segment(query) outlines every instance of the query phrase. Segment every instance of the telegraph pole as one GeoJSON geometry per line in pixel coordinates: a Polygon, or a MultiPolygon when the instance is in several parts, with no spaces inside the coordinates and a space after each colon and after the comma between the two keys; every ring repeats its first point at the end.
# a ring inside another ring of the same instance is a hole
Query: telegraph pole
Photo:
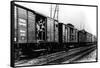
{"type": "MultiPolygon", "coordinates": [[[[56,4],[54,11],[54,14],[52,16],[52,8],[53,8],[51,3],[50,15],[51,19],[53,17],[54,20],[56,17],[57,22],[58,20],[59,15],[58,17],[59,14],[59,6],[56,4]]],[[[54,42],[55,40],[55,27],[54,29],[54,42]]],[[[54,22],[54,28],[55,26],[55,20],[54,22]]]]}
{"type": "Polygon", "coordinates": [[[56,18],[58,21],[59,13],[59,5],[56,4],[53,16],[52,14],[53,10],[52,11],[53,7],[51,3],[50,12],[50,16],[52,19],[52,15],[54,20],[56,18]]]}
{"type": "Polygon", "coordinates": [[[50,12],[50,16],[52,19],[52,5],[51,3],[50,12]]]}
{"type": "Polygon", "coordinates": [[[57,21],[59,18],[59,5],[57,5],[57,21]]]}

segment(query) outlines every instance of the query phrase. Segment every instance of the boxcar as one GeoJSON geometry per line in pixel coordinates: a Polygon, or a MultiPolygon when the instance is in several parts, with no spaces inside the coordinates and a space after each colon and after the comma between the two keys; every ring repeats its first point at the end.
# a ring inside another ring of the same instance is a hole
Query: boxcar
{"type": "Polygon", "coordinates": [[[80,43],[88,41],[87,40],[87,34],[85,30],[79,30],[78,33],[78,42],[80,43]]]}
{"type": "Polygon", "coordinates": [[[53,51],[51,52],[59,51],[61,47],[59,45],[59,39],[58,26],[59,28],[58,23],[60,23],[56,20],[52,18],[48,17],[47,18],[47,35],[46,46],[48,51],[53,51]]]}
{"type": "Polygon", "coordinates": [[[43,46],[38,46],[37,42],[41,40],[41,41],[45,41],[46,39],[46,29],[45,31],[46,25],[45,27],[46,21],[46,17],[36,13],[33,11],[24,7],[18,5],[14,7],[14,12],[15,10],[14,15],[14,22],[15,20],[14,25],[15,25],[14,28],[15,32],[14,30],[14,39],[15,45],[14,43],[15,56],[17,53],[17,57],[18,55],[20,56],[25,55],[23,56],[34,57],[38,56],[37,54],[41,53],[39,51],[43,50],[42,47],[43,46]],[[37,50],[38,52],[38,53],[36,52],[37,50]]]}
{"type": "Polygon", "coordinates": [[[61,44],[64,48],[68,49],[70,47],[76,47],[75,43],[79,42],[78,41],[78,36],[77,38],[78,32],[78,30],[71,24],[67,24],[59,23],[59,42],[63,44],[61,44]]]}
{"type": "Polygon", "coordinates": [[[68,36],[68,42],[73,42],[71,43],[77,42],[77,34],[78,30],[73,26],[75,25],[73,25],[69,23],[70,24],[67,24],[68,36]]]}
{"type": "Polygon", "coordinates": [[[47,42],[58,42],[58,21],[52,18],[48,17],[47,18],[47,42]]]}
{"type": "Polygon", "coordinates": [[[87,32],[87,43],[91,43],[92,41],[92,34],[87,32]]]}

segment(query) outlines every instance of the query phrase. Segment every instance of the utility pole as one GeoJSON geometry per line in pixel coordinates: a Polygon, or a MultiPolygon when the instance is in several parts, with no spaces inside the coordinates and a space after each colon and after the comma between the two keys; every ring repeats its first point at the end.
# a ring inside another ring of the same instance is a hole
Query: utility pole
{"type": "MultiPolygon", "coordinates": [[[[53,12],[52,8],[53,8],[51,3],[50,15],[51,19],[52,17],[53,16],[53,19],[56,19],[58,22],[58,16],[59,18],[58,14],[59,16],[59,6],[56,4],[54,11],[54,14],[52,15],[52,10],[53,12]]],[[[55,40],[55,27],[54,29],[54,42],[55,40]]],[[[55,20],[54,22],[54,28],[55,26],[55,20]]]]}
{"type": "Polygon", "coordinates": [[[59,18],[59,5],[57,5],[57,21],[59,18]]]}
{"type": "Polygon", "coordinates": [[[53,9],[52,11],[53,7],[51,3],[50,7],[51,5],[50,10],[50,17],[54,19],[56,18],[58,21],[59,13],[59,5],[56,4],[54,11],[54,14],[51,13],[53,13],[53,9]]]}
{"type": "Polygon", "coordinates": [[[50,16],[52,19],[52,5],[51,3],[50,12],[50,16]]]}
{"type": "Polygon", "coordinates": [[[55,19],[55,15],[57,18],[58,21],[59,10],[59,7],[56,3],[56,6],[54,12],[53,19],[55,19]],[[57,14],[57,17],[56,15],[57,14]]]}

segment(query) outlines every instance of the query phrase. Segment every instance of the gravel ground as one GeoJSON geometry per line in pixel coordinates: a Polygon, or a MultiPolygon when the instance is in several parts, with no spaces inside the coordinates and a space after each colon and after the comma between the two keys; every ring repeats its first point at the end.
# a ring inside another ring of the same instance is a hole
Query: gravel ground
{"type": "Polygon", "coordinates": [[[80,58],[80,59],[75,60],[74,62],[87,62],[92,61],[96,61],[96,50],[93,51],[87,55],[85,55],[85,56],[80,58]]]}

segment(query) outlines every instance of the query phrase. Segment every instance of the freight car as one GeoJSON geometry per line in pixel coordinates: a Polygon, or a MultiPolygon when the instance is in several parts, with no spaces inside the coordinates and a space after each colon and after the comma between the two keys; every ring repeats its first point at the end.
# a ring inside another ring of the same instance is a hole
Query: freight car
{"type": "Polygon", "coordinates": [[[97,41],[96,37],[97,36],[92,35],[92,42],[96,43],[96,39],[97,41]]]}
{"type": "Polygon", "coordinates": [[[85,35],[88,33],[84,30],[79,30],[78,33],[78,42],[83,43],[81,42],[86,42],[87,40],[87,36],[85,35]]]}
{"type": "Polygon", "coordinates": [[[79,30],[78,33],[78,42],[80,46],[82,46],[86,45],[87,39],[87,32],[83,29],[84,30],[79,30]]]}
{"type": "Polygon", "coordinates": [[[86,38],[87,42],[85,42],[89,45],[96,44],[97,42],[96,43],[96,39],[95,35],[90,34],[92,33],[87,32],[87,36],[86,34],[87,40],[86,38]]]}
{"type": "Polygon", "coordinates": [[[95,36],[88,32],[83,29],[84,30],[79,30],[78,33],[78,42],[80,46],[85,46],[86,44],[86,46],[90,45],[95,44],[95,36]]]}
{"type": "Polygon", "coordinates": [[[59,23],[59,31],[58,29],[59,33],[59,43],[61,43],[61,44],[66,50],[71,48],[78,47],[77,41],[78,43],[78,36],[77,38],[78,32],[78,31],[73,25],[69,23],[67,24],[59,23]]]}

